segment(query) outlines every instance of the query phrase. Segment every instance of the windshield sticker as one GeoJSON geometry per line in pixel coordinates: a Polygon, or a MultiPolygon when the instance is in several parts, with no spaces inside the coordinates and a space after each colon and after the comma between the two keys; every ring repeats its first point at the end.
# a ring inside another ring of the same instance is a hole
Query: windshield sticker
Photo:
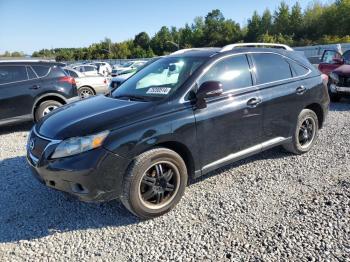
{"type": "Polygon", "coordinates": [[[163,95],[165,95],[169,94],[169,93],[171,90],[171,88],[159,87],[152,87],[154,88],[150,88],[147,92],[147,94],[163,95]]]}

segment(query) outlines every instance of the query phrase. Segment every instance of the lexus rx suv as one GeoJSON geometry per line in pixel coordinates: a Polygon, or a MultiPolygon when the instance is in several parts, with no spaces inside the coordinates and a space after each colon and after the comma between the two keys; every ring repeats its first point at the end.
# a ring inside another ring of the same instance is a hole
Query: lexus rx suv
{"type": "Polygon", "coordinates": [[[247,48],[242,43],[221,48],[187,49],[162,58],[143,68],[106,96],[92,97],[63,107],[51,113],[34,126],[29,137],[27,149],[27,159],[34,176],[49,187],[70,193],[85,201],[104,201],[120,199],[128,210],[143,219],[159,216],[169,211],[179,202],[189,181],[228,164],[270,148],[281,145],[287,150],[295,154],[304,154],[312,148],[316,141],[319,129],[323,127],[327,115],[329,103],[326,81],[307,59],[287,46],[273,45],[269,48],[256,47],[249,43],[247,48]]]}
{"type": "Polygon", "coordinates": [[[76,85],[74,79],[66,74],[62,69],[60,64],[55,62],[43,61],[26,60],[18,61],[11,60],[7,61],[0,61],[0,125],[23,121],[33,120],[37,121],[55,109],[65,104],[72,99],[74,100],[77,95],[76,85]]]}

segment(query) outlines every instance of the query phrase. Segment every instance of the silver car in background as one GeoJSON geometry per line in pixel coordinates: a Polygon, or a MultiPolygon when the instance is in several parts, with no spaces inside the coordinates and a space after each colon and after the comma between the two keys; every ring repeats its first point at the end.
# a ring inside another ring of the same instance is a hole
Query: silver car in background
{"type": "Polygon", "coordinates": [[[101,75],[89,76],[87,76],[80,72],[76,70],[69,67],[65,67],[64,70],[67,74],[74,78],[77,86],[79,96],[84,99],[85,98],[98,94],[103,94],[109,91],[108,90],[108,89],[110,81],[109,79],[101,75]]]}

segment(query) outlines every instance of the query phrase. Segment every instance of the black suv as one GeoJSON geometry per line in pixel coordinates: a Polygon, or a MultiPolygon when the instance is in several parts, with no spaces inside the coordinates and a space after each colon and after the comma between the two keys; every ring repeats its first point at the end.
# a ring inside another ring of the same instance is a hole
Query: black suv
{"type": "Polygon", "coordinates": [[[40,121],[32,130],[28,141],[27,158],[34,175],[43,183],[52,188],[70,193],[85,201],[103,201],[118,199],[133,213],[142,218],[156,217],[167,212],[178,203],[182,196],[189,179],[195,178],[227,164],[279,145],[296,154],[307,153],[314,144],[319,130],[323,125],[328,111],[329,101],[327,86],[320,74],[304,57],[290,49],[244,47],[239,44],[222,48],[182,50],[154,62],[141,70],[108,95],[94,97],[62,107],[40,121]]]}
{"type": "Polygon", "coordinates": [[[32,120],[38,121],[41,118],[53,110],[67,103],[67,100],[77,96],[77,91],[74,79],[66,75],[61,68],[59,63],[44,61],[23,60],[21,61],[0,61],[0,125],[16,122],[32,120]]]}

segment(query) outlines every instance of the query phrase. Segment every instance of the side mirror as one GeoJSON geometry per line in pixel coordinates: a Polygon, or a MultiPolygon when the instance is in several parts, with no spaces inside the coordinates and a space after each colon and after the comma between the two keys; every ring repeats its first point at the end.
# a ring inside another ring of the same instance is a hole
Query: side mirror
{"type": "Polygon", "coordinates": [[[223,86],[221,82],[217,81],[206,81],[208,82],[204,82],[199,88],[196,94],[196,102],[197,108],[201,109],[206,107],[206,103],[205,99],[207,98],[220,96],[223,92],[223,86]]]}
{"type": "Polygon", "coordinates": [[[343,64],[344,62],[345,61],[341,58],[333,58],[333,62],[336,64],[343,64]]]}

